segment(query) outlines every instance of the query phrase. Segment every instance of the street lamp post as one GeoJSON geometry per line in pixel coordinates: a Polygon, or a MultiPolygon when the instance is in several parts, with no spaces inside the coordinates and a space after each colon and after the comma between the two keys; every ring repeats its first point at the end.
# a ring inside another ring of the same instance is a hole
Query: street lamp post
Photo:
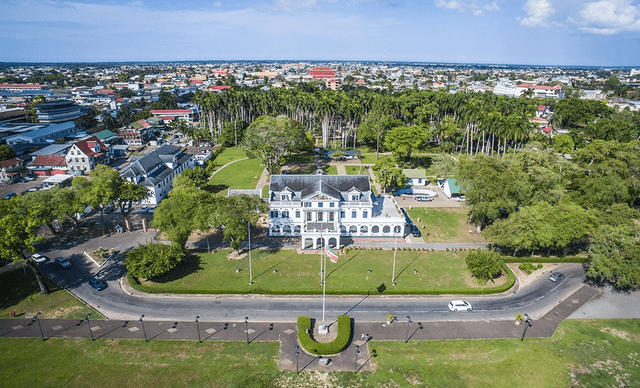
{"type": "Polygon", "coordinates": [[[357,363],[358,355],[360,354],[359,347],[357,344],[355,347],[356,348],[355,357],[354,373],[357,373],[357,363]]]}
{"type": "Polygon", "coordinates": [[[525,325],[523,334],[521,340],[522,342],[526,334],[528,327],[531,327],[531,318],[527,315],[529,314],[524,314],[524,321],[525,325]]]}
{"type": "Polygon", "coordinates": [[[245,317],[244,324],[245,324],[245,328],[247,340],[247,344],[249,344],[249,340],[248,325],[248,317],[245,317]]]}
{"type": "Polygon", "coordinates": [[[299,365],[298,361],[299,357],[299,346],[297,346],[295,347],[296,363],[296,372],[298,375],[299,371],[299,365]]]}
{"type": "Polygon", "coordinates": [[[144,336],[145,342],[148,342],[144,325],[143,319],[145,316],[143,313],[139,319],[139,321],[141,324],[144,336]]]}
{"type": "Polygon", "coordinates": [[[195,323],[197,328],[198,340],[200,344],[202,342],[201,339],[199,328],[199,321],[198,321],[200,317],[198,316],[196,316],[195,323]]]}
{"type": "Polygon", "coordinates": [[[251,247],[251,231],[250,227],[251,225],[249,221],[248,224],[248,235],[249,255],[249,269],[250,279],[249,284],[251,285],[253,284],[252,273],[252,266],[251,247]]]}
{"type": "Polygon", "coordinates": [[[84,320],[87,322],[91,339],[94,341],[94,337],[93,337],[89,319],[91,314],[90,313],[88,313],[84,320]]]}
{"type": "Polygon", "coordinates": [[[410,319],[410,316],[408,316],[406,317],[407,321],[407,327],[406,338],[405,343],[408,343],[409,337],[409,328],[412,322],[410,319]]]}
{"type": "Polygon", "coordinates": [[[42,329],[41,324],[39,320],[39,316],[41,315],[41,312],[38,312],[33,318],[32,322],[37,320],[40,331],[42,340],[45,341],[44,335],[42,329]]]}
{"type": "Polygon", "coordinates": [[[396,285],[395,278],[395,269],[396,263],[397,245],[397,235],[395,236],[394,251],[393,269],[392,272],[392,285],[394,286],[396,285]]]}

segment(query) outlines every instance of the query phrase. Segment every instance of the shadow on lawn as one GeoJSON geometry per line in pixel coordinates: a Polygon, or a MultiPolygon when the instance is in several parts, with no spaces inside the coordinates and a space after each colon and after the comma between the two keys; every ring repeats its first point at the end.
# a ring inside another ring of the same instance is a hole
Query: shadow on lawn
{"type": "MultiPolygon", "coordinates": [[[[21,265],[13,269],[0,274],[0,310],[6,309],[15,305],[35,294],[39,294],[40,290],[36,278],[31,268],[25,266],[26,270],[26,275],[21,265]]],[[[58,285],[52,282],[45,277],[45,281],[51,293],[62,289],[58,285]]],[[[19,314],[23,312],[16,312],[19,314]]]]}
{"type": "Polygon", "coordinates": [[[153,282],[158,283],[166,283],[181,279],[182,278],[197,272],[204,269],[202,265],[202,260],[198,254],[188,254],[185,258],[184,262],[168,273],[166,275],[153,279],[153,282]]]}
{"type": "Polygon", "coordinates": [[[357,256],[358,256],[359,252],[352,257],[345,261],[339,266],[337,267],[327,274],[326,278],[329,278],[331,275],[332,274],[337,271],[352,260],[357,256]]]}
{"type": "Polygon", "coordinates": [[[396,281],[404,271],[408,268],[417,260],[420,255],[419,253],[414,259],[401,270],[393,280],[396,281]]]}

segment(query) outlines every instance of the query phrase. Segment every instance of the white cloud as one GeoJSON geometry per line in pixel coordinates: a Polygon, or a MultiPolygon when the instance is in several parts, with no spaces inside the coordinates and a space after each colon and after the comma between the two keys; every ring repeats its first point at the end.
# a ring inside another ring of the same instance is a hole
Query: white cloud
{"type": "Polygon", "coordinates": [[[496,11],[500,9],[497,4],[497,1],[475,0],[435,0],[435,6],[440,8],[456,10],[463,13],[466,12],[470,12],[476,16],[482,16],[485,11],[496,11]]]}
{"type": "Polygon", "coordinates": [[[640,5],[632,5],[631,0],[603,0],[586,4],[584,8],[579,13],[582,19],[579,23],[580,29],[584,32],[595,34],[609,35],[624,32],[636,32],[640,31],[640,5]]]}
{"type": "Polygon", "coordinates": [[[219,1],[215,1],[213,5],[216,7],[218,7],[222,6],[222,3],[219,1]]]}
{"type": "Polygon", "coordinates": [[[524,11],[527,13],[528,17],[523,19],[518,18],[519,22],[524,25],[529,27],[546,26],[552,24],[551,17],[555,12],[555,9],[549,0],[528,0],[523,7],[524,11]]]}

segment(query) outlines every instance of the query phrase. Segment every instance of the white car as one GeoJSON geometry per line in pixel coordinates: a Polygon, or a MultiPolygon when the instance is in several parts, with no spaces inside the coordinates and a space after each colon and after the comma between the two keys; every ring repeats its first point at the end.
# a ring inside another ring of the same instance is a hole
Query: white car
{"type": "Polygon", "coordinates": [[[460,196],[456,198],[456,201],[459,202],[464,202],[466,201],[466,197],[464,196],[460,196]]]}
{"type": "Polygon", "coordinates": [[[34,261],[39,264],[47,262],[49,260],[46,256],[36,253],[31,256],[34,261]]]}
{"type": "Polygon", "coordinates": [[[147,206],[143,206],[140,211],[142,213],[147,213],[149,209],[149,207],[147,206]]]}
{"type": "Polygon", "coordinates": [[[472,311],[472,307],[471,304],[463,300],[455,300],[449,302],[448,307],[450,311],[455,312],[461,310],[472,311]]]}

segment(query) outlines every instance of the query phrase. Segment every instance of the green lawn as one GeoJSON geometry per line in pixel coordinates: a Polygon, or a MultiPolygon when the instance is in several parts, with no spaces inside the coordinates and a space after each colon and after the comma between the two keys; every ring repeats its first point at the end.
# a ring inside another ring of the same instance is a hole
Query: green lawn
{"type": "Polygon", "coordinates": [[[92,342],[88,339],[49,339],[44,343],[39,339],[0,339],[1,364],[0,375],[4,387],[27,387],[31,386],[54,387],[266,387],[280,373],[276,361],[278,357],[278,342],[254,342],[248,347],[246,343],[209,341],[199,344],[195,341],[151,341],[147,343],[141,340],[99,340],[92,342]]]}
{"type": "Polygon", "coordinates": [[[241,148],[225,148],[215,159],[213,162],[216,166],[216,169],[218,169],[222,166],[232,161],[241,159],[247,157],[243,149],[241,148]]]}
{"type": "Polygon", "coordinates": [[[100,314],[80,301],[52,282],[47,280],[46,282],[51,292],[47,295],[42,295],[33,272],[27,267],[26,276],[21,266],[0,274],[0,318],[10,318],[10,311],[15,311],[18,317],[28,316],[32,317],[38,312],[42,313],[41,318],[78,319],[84,318],[87,313],[92,313],[92,319],[105,319],[100,314]]]}
{"type": "MultiPolygon", "coordinates": [[[[375,150],[372,152],[362,152],[360,161],[364,164],[375,164],[380,160],[376,159],[376,155],[375,150]]],[[[391,156],[391,153],[380,153],[380,159],[386,158],[391,156]]]]}
{"type": "Polygon", "coordinates": [[[333,165],[329,165],[322,168],[327,174],[332,175],[336,175],[338,174],[337,167],[333,165]]]}
{"type": "Polygon", "coordinates": [[[518,339],[419,341],[404,342],[372,341],[367,345],[370,351],[375,349],[378,357],[370,360],[374,367],[374,372],[365,371],[355,374],[351,371],[336,372],[278,371],[278,342],[254,342],[248,346],[242,342],[151,341],[146,343],[142,340],[98,340],[53,338],[43,342],[38,338],[28,339],[0,338],[0,377],[7,387],[37,386],[56,387],[123,387],[163,386],[180,387],[365,387],[528,387],[537,388],[577,386],[586,387],[637,387],[640,380],[640,358],[637,351],[640,338],[640,320],[609,319],[605,320],[565,320],[552,338],[528,338],[522,342],[518,339]]]}
{"type": "Polygon", "coordinates": [[[368,171],[366,167],[367,166],[353,165],[346,165],[345,167],[347,175],[368,175],[368,171]]]}
{"type": "Polygon", "coordinates": [[[238,161],[229,165],[215,174],[208,183],[208,188],[217,193],[226,194],[227,188],[240,189],[254,189],[264,169],[258,159],[247,159],[238,161]]]}
{"type": "MultiPolygon", "coordinates": [[[[212,254],[199,253],[189,256],[186,262],[164,278],[132,285],[146,292],[175,293],[246,293],[287,294],[319,294],[323,292],[319,281],[320,259],[318,254],[299,254],[291,250],[274,251],[252,250],[253,285],[249,285],[249,265],[247,257],[237,260],[227,260],[228,250],[221,250],[212,254]]],[[[392,275],[393,251],[352,251],[340,257],[337,265],[328,261],[327,284],[327,294],[390,294],[459,293],[488,292],[497,289],[497,285],[507,286],[507,276],[497,280],[495,284],[479,285],[469,274],[464,263],[465,251],[455,255],[451,252],[398,251],[396,262],[396,287],[389,287],[392,275]]]]}
{"type": "Polygon", "coordinates": [[[412,220],[420,229],[423,235],[423,240],[427,242],[467,242],[471,243],[476,242],[485,242],[481,235],[469,233],[469,230],[475,230],[475,226],[468,224],[468,217],[467,210],[463,208],[431,208],[415,207],[411,209],[405,208],[412,220]],[[429,232],[428,237],[425,232],[429,232]]]}

